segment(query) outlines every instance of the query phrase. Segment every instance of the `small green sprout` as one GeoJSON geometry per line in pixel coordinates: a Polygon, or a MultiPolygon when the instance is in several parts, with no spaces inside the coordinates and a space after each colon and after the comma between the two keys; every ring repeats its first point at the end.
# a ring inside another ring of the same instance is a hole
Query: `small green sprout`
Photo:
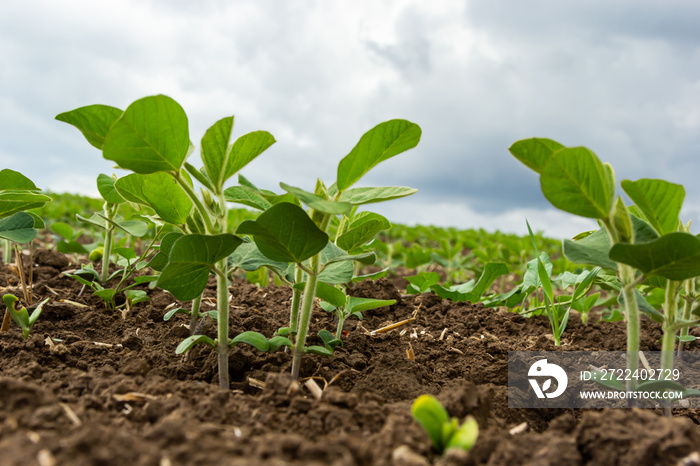
{"type": "Polygon", "coordinates": [[[7,294],[2,297],[3,301],[7,308],[12,318],[15,322],[22,330],[24,339],[27,340],[31,329],[43,310],[43,305],[49,300],[48,298],[39,303],[30,316],[26,307],[22,307],[16,310],[15,306],[18,301],[17,297],[11,294],[7,294]]]}
{"type": "Polygon", "coordinates": [[[468,416],[463,424],[459,425],[457,418],[450,418],[446,410],[436,398],[430,395],[422,395],[414,401],[411,410],[412,416],[423,428],[428,434],[436,451],[443,453],[452,448],[456,448],[468,451],[474,446],[478,437],[479,429],[477,422],[472,416],[468,416]]]}

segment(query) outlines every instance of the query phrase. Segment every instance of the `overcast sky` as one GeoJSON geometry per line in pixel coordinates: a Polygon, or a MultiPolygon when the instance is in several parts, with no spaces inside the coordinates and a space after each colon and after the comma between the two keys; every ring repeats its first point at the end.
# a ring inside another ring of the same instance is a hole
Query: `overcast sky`
{"type": "MultiPolygon", "coordinates": [[[[271,132],[278,142],[241,172],[259,186],[279,191],[279,181],[312,190],[316,177],[333,182],[338,161],[349,152],[363,133],[384,120],[403,117],[420,125],[424,134],[418,147],[381,164],[363,179],[363,185],[404,185],[420,189],[416,195],[375,207],[394,222],[431,224],[524,233],[526,216],[533,228],[561,238],[596,226],[592,223],[554,210],[542,196],[537,175],[517,162],[506,150],[516,139],[547,136],[569,146],[585,145],[614,166],[618,179],[658,178],[686,185],[685,218],[700,222],[700,8],[698,0],[568,0],[366,1],[123,0],[115,3],[89,0],[3,0],[0,5],[0,167],[22,171],[44,189],[96,194],[95,179],[100,172],[112,173],[112,165],[73,128],[53,119],[56,114],[96,102],[123,108],[142,96],[164,93],[178,101],[189,115],[191,140],[198,146],[204,131],[220,117],[236,115],[235,136],[260,128],[271,132]]],[[[200,167],[197,152],[189,161],[200,167]]]]}

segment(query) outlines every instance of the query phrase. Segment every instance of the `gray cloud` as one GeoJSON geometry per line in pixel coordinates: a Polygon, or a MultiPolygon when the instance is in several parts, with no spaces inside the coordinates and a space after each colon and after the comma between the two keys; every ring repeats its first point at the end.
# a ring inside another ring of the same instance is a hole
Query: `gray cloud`
{"type": "Polygon", "coordinates": [[[0,79],[0,137],[0,164],[22,171],[44,187],[94,193],[94,179],[99,172],[111,172],[111,166],[71,128],[52,119],[58,113],[87,104],[104,103],[122,108],[143,95],[166,93],[180,102],[190,117],[190,136],[196,145],[207,127],[226,115],[236,114],[236,135],[263,128],[271,132],[279,142],[243,171],[262,187],[276,189],[279,181],[310,188],[318,176],[332,183],[337,163],[369,128],[389,118],[406,118],[421,125],[424,137],[417,148],[380,165],[362,180],[363,185],[409,185],[420,189],[417,195],[380,208],[396,221],[414,222],[426,217],[435,223],[456,224],[448,206],[484,223],[482,227],[522,231],[521,212],[542,212],[552,233],[565,234],[552,223],[573,223],[570,216],[552,211],[540,192],[536,174],[523,167],[506,150],[516,140],[532,136],[549,137],[568,145],[586,145],[615,167],[618,178],[660,177],[687,186],[686,215],[700,221],[698,176],[700,140],[700,6],[695,1],[659,1],[578,2],[543,0],[528,2],[489,1],[410,3],[391,1],[328,2],[218,1],[126,1],[117,5],[75,0],[58,3],[41,0],[3,3],[0,7],[0,47],[4,64],[0,79]],[[430,203],[436,205],[429,216],[421,213],[430,203]]]}

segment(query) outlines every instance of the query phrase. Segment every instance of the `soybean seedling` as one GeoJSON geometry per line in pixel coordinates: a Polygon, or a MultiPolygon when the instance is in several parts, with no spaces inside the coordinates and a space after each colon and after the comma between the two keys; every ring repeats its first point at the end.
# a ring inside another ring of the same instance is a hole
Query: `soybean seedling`
{"type": "Polygon", "coordinates": [[[189,138],[188,116],[179,104],[167,96],[158,95],[143,98],[131,103],[125,111],[104,105],[92,105],[58,115],[57,119],[76,126],[91,144],[102,151],[103,157],[117,163],[119,167],[133,172],[114,182],[115,191],[126,201],[153,209],[159,221],[172,225],[176,229],[166,249],[163,239],[159,253],[160,257],[158,286],[169,291],[179,300],[192,300],[192,317],[199,318],[199,304],[210,274],[215,274],[217,281],[217,340],[201,335],[193,335],[178,346],[177,353],[189,350],[194,344],[203,343],[215,347],[218,354],[219,384],[223,389],[229,386],[228,356],[230,347],[243,342],[268,350],[270,345],[265,337],[254,332],[246,332],[229,340],[229,271],[227,258],[243,241],[229,231],[228,209],[224,195],[224,183],[274,143],[275,139],[266,131],[251,132],[232,142],[234,116],[219,120],[207,130],[201,141],[202,168],[198,169],[186,162],[194,147],[189,138]],[[195,192],[193,179],[202,184],[201,197],[195,192]]]}
{"type": "Polygon", "coordinates": [[[450,418],[444,407],[437,399],[430,395],[422,395],[413,402],[411,412],[414,419],[428,434],[436,451],[441,454],[453,448],[469,451],[476,443],[479,431],[477,421],[469,415],[461,426],[456,418],[450,418]]]}
{"type": "Polygon", "coordinates": [[[22,330],[24,339],[27,340],[30,332],[33,326],[42,312],[44,305],[48,302],[48,298],[40,302],[33,311],[31,315],[25,307],[16,308],[16,303],[19,301],[17,297],[11,294],[5,294],[2,298],[5,305],[12,319],[22,330]]]}
{"type": "Polygon", "coordinates": [[[305,283],[303,292],[297,289],[293,295],[288,335],[294,337],[293,348],[292,377],[298,380],[301,361],[306,350],[305,343],[308,332],[313,304],[319,282],[337,284],[351,281],[354,269],[352,261],[374,262],[375,256],[371,252],[353,254],[357,249],[373,239],[383,228],[383,222],[372,215],[364,215],[358,220],[353,218],[357,206],[399,198],[416,193],[415,189],[404,187],[380,187],[350,188],[379,163],[416,146],[421,138],[420,126],[405,120],[390,120],[376,126],[363,135],[355,147],[339,162],[336,181],[329,188],[319,179],[312,193],[280,182],[281,187],[308,208],[307,212],[293,203],[283,202],[270,206],[254,221],[243,221],[236,233],[252,236],[261,254],[273,261],[295,264],[292,283],[305,283]],[[335,242],[328,240],[335,216],[341,216],[335,242]]]}
{"type": "MultiPolygon", "coordinates": [[[[685,327],[696,325],[698,321],[686,321],[678,316],[679,291],[683,282],[700,275],[700,238],[683,230],[679,216],[685,192],[683,187],[663,180],[643,179],[635,181],[623,180],[621,184],[623,189],[636,205],[628,208],[620,197],[615,198],[615,176],[611,165],[601,162],[593,152],[583,147],[568,148],[550,139],[533,138],[516,142],[509,150],[521,162],[538,173],[543,194],[556,208],[579,216],[596,219],[603,228],[578,241],[565,240],[563,246],[564,255],[573,262],[590,264],[617,271],[621,287],[620,300],[624,305],[627,328],[627,369],[630,374],[637,374],[640,333],[640,310],[653,319],[662,322],[664,333],[662,348],[662,370],[672,370],[677,331],[685,327]],[[637,286],[651,280],[659,281],[666,293],[663,314],[645,304],[637,286]]],[[[634,390],[638,384],[632,377],[627,383],[627,390],[634,390]]]]}

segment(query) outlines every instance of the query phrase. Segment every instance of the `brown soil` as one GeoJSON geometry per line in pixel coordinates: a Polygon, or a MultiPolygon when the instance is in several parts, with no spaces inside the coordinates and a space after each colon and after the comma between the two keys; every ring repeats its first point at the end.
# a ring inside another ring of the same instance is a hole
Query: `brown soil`
{"type": "MultiPolygon", "coordinates": [[[[395,306],[365,313],[364,321],[346,321],[347,336],[333,357],[306,356],[301,377],[314,379],[324,391],[322,400],[316,400],[304,386],[290,393],[290,355],[282,351],[268,355],[243,344],[234,348],[230,356],[231,390],[217,388],[216,357],[209,348],[196,348],[187,356],[177,356],[174,349],[188,334],[184,315],[164,323],[164,310],[176,300],[161,290],[150,291],[151,302],[138,304],[123,319],[121,312],[106,310],[100,298],[78,294],[81,286],[59,272],[70,268],[67,258],[45,250],[34,257],[35,299],[51,298],[26,343],[16,325],[0,336],[0,465],[320,465],[472,465],[642,465],[695,464],[689,455],[700,450],[699,411],[678,409],[670,419],[648,410],[578,410],[508,409],[507,404],[507,351],[624,350],[624,323],[604,323],[585,326],[572,317],[562,348],[554,347],[546,317],[527,319],[517,315],[465,303],[450,303],[430,294],[404,298],[389,279],[359,283],[352,291],[354,296],[397,299],[395,306]],[[453,417],[475,416],[482,432],[471,453],[441,458],[433,452],[426,434],[410,419],[410,404],[422,393],[436,394],[453,417]],[[417,319],[399,330],[371,337],[366,331],[408,318],[420,306],[417,319]],[[528,430],[512,434],[508,431],[526,422],[528,430]],[[406,357],[412,347],[416,361],[406,357]]],[[[287,323],[290,291],[280,288],[261,289],[243,282],[231,286],[231,335],[251,329],[269,336],[287,323]]],[[[319,344],[318,330],[334,330],[332,316],[316,309],[309,344],[319,344]]],[[[654,323],[644,322],[642,350],[659,350],[660,329],[654,323]]],[[[21,295],[16,278],[5,265],[0,270],[0,292],[21,295]]],[[[205,311],[215,295],[212,282],[205,295],[205,311]]],[[[204,324],[204,333],[216,337],[212,321],[204,324]]]]}

